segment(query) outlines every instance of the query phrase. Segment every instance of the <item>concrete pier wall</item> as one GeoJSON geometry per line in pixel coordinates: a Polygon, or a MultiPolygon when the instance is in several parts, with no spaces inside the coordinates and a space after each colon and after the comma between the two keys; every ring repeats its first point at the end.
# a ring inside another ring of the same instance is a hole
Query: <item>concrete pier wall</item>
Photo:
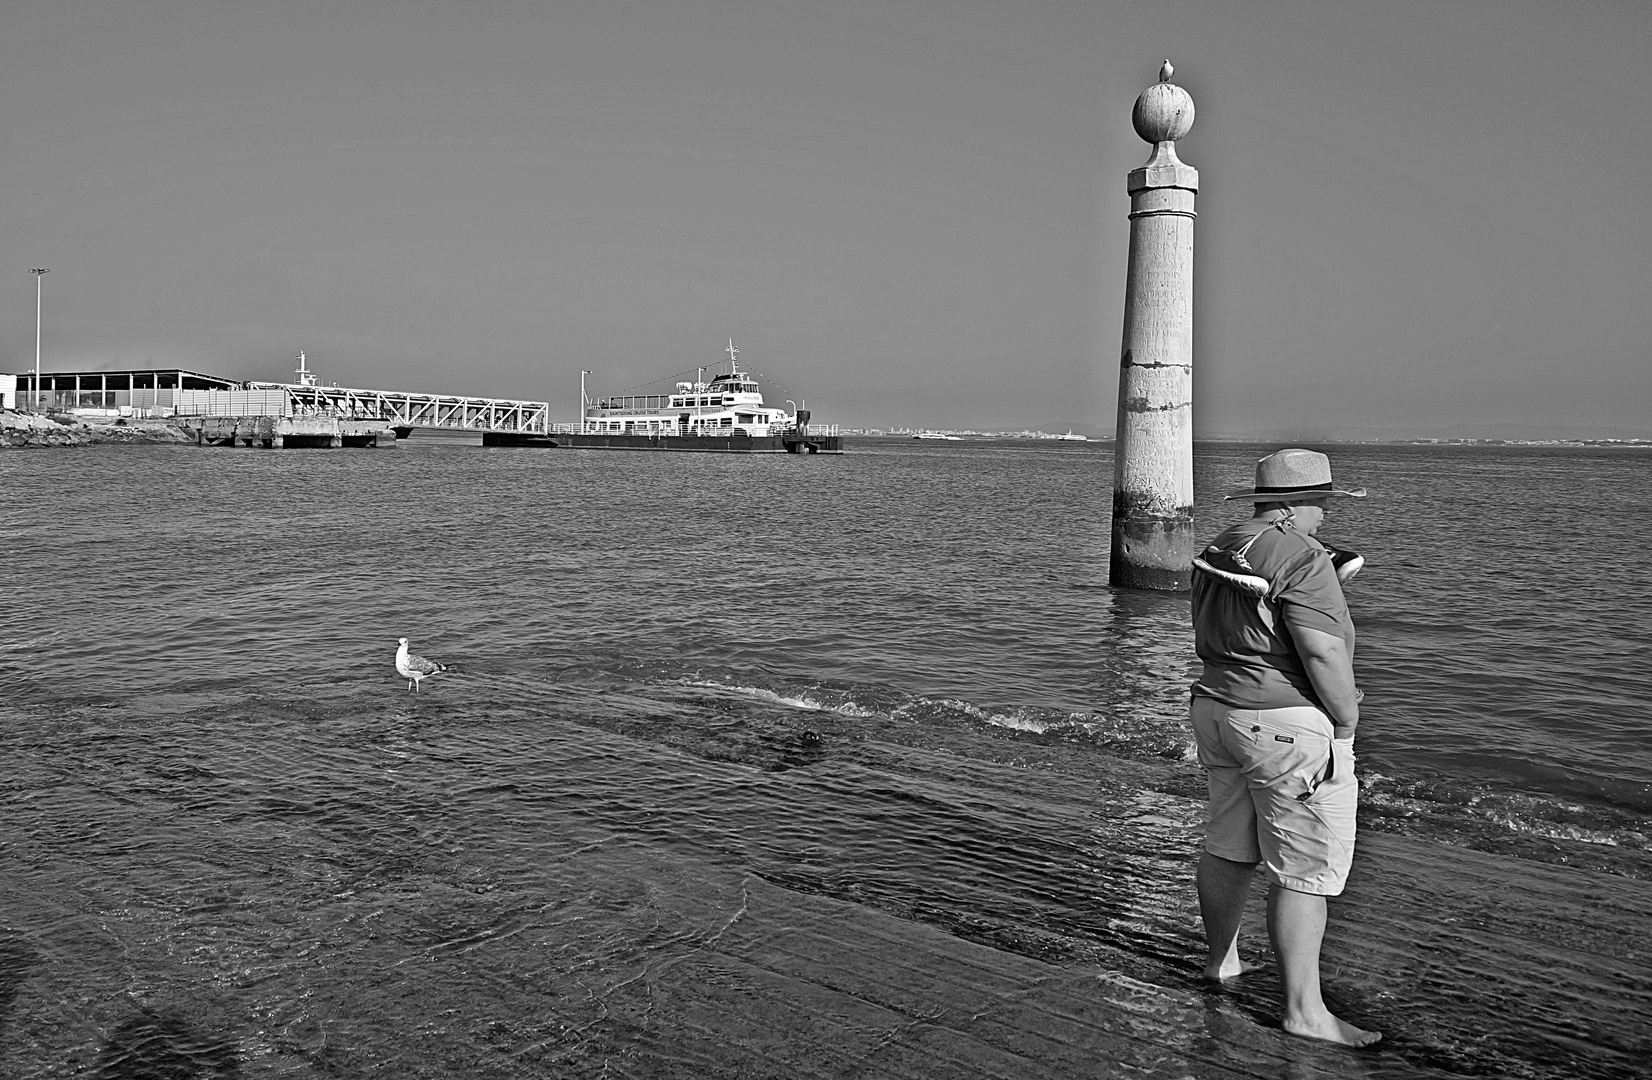
{"type": "Polygon", "coordinates": [[[330,417],[287,417],[257,415],[234,417],[196,417],[184,421],[184,427],[195,432],[198,445],[288,448],[390,447],[397,444],[396,434],[389,421],[349,419],[330,417]]]}

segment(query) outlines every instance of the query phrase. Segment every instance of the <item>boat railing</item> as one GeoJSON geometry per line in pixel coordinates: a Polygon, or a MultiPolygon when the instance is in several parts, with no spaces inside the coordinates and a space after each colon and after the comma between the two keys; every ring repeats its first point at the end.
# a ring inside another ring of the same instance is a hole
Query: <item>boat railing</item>
{"type": "MultiPolygon", "coordinates": [[[[691,427],[685,430],[677,428],[651,431],[644,430],[621,433],[594,431],[594,422],[583,426],[578,422],[554,422],[549,425],[549,434],[625,434],[642,436],[707,437],[715,438],[728,437],[733,431],[729,428],[709,428],[691,427]]],[[[808,436],[835,437],[840,433],[839,425],[811,423],[807,429],[808,436]]],[[[770,429],[772,436],[795,435],[795,428],[776,425],[770,429]]]]}

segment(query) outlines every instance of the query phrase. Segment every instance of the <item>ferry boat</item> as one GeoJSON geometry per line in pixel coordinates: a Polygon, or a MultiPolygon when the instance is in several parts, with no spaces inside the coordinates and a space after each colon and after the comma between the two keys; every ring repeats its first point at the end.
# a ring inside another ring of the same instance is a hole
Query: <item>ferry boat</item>
{"type": "Polygon", "coordinates": [[[913,433],[912,438],[926,440],[963,441],[961,436],[929,431],[913,433]]]}
{"type": "Polygon", "coordinates": [[[842,453],[841,438],[834,430],[811,429],[809,411],[766,404],[756,377],[738,367],[738,350],[729,339],[729,370],[706,381],[678,381],[670,393],[620,395],[592,400],[586,398],[581,420],[574,430],[556,430],[550,436],[558,445],[579,448],[768,453],[842,453]]]}
{"type": "Polygon", "coordinates": [[[1055,436],[1056,440],[1069,441],[1089,441],[1087,436],[1082,434],[1075,434],[1071,429],[1067,433],[1055,436]]]}

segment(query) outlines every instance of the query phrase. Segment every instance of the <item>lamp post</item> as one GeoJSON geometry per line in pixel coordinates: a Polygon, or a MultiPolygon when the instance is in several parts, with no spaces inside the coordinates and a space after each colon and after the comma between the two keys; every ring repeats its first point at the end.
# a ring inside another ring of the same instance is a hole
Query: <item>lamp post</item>
{"type": "Polygon", "coordinates": [[[34,268],[31,272],[37,276],[37,332],[36,355],[33,390],[31,401],[33,408],[38,409],[39,405],[39,393],[41,373],[41,312],[42,280],[45,273],[49,272],[47,268],[34,268]]]}

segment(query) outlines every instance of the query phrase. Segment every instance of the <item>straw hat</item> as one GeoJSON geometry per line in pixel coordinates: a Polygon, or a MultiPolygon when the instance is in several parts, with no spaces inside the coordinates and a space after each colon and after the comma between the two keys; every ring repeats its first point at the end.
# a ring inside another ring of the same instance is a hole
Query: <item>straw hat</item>
{"type": "Polygon", "coordinates": [[[1325,454],[1306,449],[1292,448],[1280,450],[1258,460],[1255,471],[1255,488],[1226,495],[1225,500],[1244,499],[1256,502],[1281,502],[1308,498],[1339,497],[1363,498],[1368,494],[1364,488],[1339,489],[1333,486],[1329,459],[1325,454]]]}

